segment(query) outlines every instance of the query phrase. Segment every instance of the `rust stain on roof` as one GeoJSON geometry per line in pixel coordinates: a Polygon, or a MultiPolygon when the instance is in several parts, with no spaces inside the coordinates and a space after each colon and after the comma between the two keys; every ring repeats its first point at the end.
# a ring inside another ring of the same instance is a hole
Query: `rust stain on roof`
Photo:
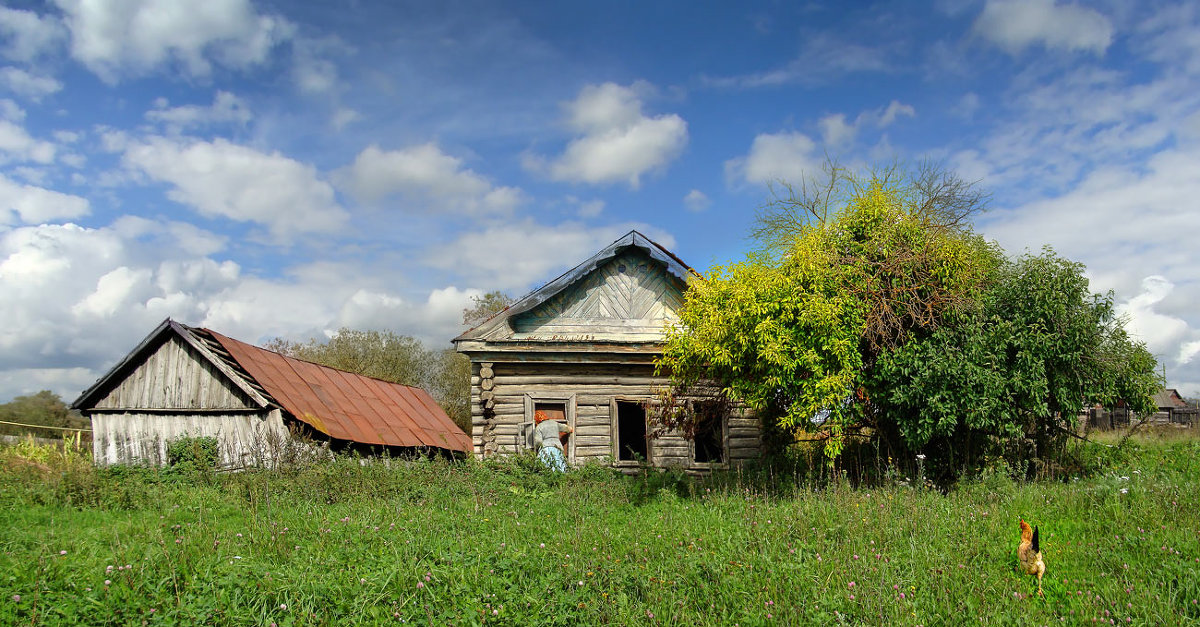
{"type": "Polygon", "coordinates": [[[425,390],[359,375],[292,358],[233,339],[207,329],[197,329],[212,336],[249,375],[291,415],[330,437],[367,444],[409,447],[437,447],[468,453],[472,450],[472,440],[449,417],[425,390]]]}

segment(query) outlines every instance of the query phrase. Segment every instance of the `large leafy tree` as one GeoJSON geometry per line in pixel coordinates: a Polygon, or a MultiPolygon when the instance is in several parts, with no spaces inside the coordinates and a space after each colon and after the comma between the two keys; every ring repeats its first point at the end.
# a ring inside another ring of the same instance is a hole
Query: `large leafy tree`
{"type": "Polygon", "coordinates": [[[470,371],[469,361],[452,348],[430,349],[417,339],[390,331],[362,330],[343,328],[326,341],[311,339],[305,343],[276,339],[267,343],[266,348],[289,356],[347,371],[388,381],[422,388],[428,391],[438,403],[457,424],[469,433],[471,426],[469,399],[470,371]]]}
{"type": "Polygon", "coordinates": [[[1154,387],[1153,360],[1142,346],[1130,341],[1113,315],[1111,298],[1091,295],[1081,267],[1047,252],[1010,262],[998,247],[973,233],[968,220],[987,198],[971,186],[937,168],[923,167],[910,174],[895,168],[859,178],[831,166],[828,183],[796,190],[783,186],[784,193],[760,213],[758,239],[764,246],[741,263],[715,268],[707,279],[690,284],[679,325],[670,331],[659,368],[673,377],[663,416],[666,426],[689,428],[687,405],[674,400],[705,393],[748,404],[785,432],[823,439],[828,456],[838,456],[848,434],[878,438],[892,448],[952,455],[957,435],[990,442],[1032,439],[1036,445],[1025,456],[1045,455],[1069,431],[1071,419],[1086,402],[1112,403],[1119,397],[1143,409],[1154,387]]]}

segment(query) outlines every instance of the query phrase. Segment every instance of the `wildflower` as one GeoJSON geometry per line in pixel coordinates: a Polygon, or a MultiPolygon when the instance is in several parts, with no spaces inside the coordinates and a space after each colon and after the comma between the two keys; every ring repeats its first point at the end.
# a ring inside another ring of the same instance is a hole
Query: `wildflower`
{"type": "Polygon", "coordinates": [[[539,546],[541,548],[545,548],[545,544],[544,543],[540,543],[539,546]]]}
{"type": "Polygon", "coordinates": [[[850,581],[848,585],[849,588],[854,588],[856,584],[854,581],[850,581]]]}
{"type": "Polygon", "coordinates": [[[906,594],[903,592],[902,591],[899,595],[900,599],[904,599],[906,598],[906,594]]]}
{"type": "Polygon", "coordinates": [[[366,583],[366,579],[364,578],[360,578],[360,584],[364,584],[366,583]]]}
{"type": "Polygon", "coordinates": [[[14,594],[12,597],[13,602],[20,602],[21,598],[20,594],[14,594]]]}
{"type": "Polygon", "coordinates": [[[915,457],[919,460],[923,460],[926,459],[926,455],[924,454],[919,454],[915,457]]]}
{"type": "Polygon", "coordinates": [[[424,584],[424,582],[418,581],[416,587],[419,589],[425,587],[424,584]]]}
{"type": "Polygon", "coordinates": [[[104,585],[107,586],[111,585],[111,580],[106,579],[104,582],[104,585]]]}
{"type": "Polygon", "coordinates": [[[61,550],[60,553],[60,555],[64,556],[67,555],[67,551],[65,550],[61,550]]]}
{"type": "Polygon", "coordinates": [[[280,607],[281,610],[286,611],[288,608],[286,604],[285,603],[281,603],[279,607],[280,607]]]}

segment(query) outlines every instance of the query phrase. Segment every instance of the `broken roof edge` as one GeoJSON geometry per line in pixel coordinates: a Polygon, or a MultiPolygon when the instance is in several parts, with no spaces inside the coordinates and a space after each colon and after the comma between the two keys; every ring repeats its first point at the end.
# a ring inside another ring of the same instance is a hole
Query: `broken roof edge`
{"type": "Polygon", "coordinates": [[[229,370],[220,358],[212,353],[192,335],[192,328],[167,317],[128,353],[70,404],[69,408],[81,411],[87,406],[96,402],[100,393],[109,390],[109,384],[135,363],[143,359],[163,344],[162,338],[172,332],[212,364],[236,386],[261,408],[273,404],[265,397],[251,386],[238,374],[229,370]]]}
{"type": "Polygon", "coordinates": [[[673,253],[635,229],[630,231],[575,267],[527,294],[513,304],[494,314],[482,322],[453,339],[452,344],[465,340],[482,339],[489,332],[510,318],[530,310],[562,291],[626,249],[636,247],[646,251],[652,259],[664,264],[668,272],[685,283],[691,278],[704,278],[699,273],[689,266],[673,253]]]}

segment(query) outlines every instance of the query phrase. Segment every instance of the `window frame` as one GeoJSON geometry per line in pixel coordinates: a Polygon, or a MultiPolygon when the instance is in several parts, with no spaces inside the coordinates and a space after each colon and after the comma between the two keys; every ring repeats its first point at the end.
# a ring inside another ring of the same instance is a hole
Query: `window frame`
{"type": "MultiPolygon", "coordinates": [[[[531,429],[534,425],[534,415],[537,404],[563,404],[567,425],[574,431],[576,427],[576,394],[536,394],[524,393],[524,420],[521,426],[528,425],[531,429]]],[[[575,465],[575,454],[576,438],[573,431],[565,451],[568,465],[575,465]]],[[[517,436],[519,450],[526,450],[521,437],[521,431],[519,427],[517,436]]]]}

